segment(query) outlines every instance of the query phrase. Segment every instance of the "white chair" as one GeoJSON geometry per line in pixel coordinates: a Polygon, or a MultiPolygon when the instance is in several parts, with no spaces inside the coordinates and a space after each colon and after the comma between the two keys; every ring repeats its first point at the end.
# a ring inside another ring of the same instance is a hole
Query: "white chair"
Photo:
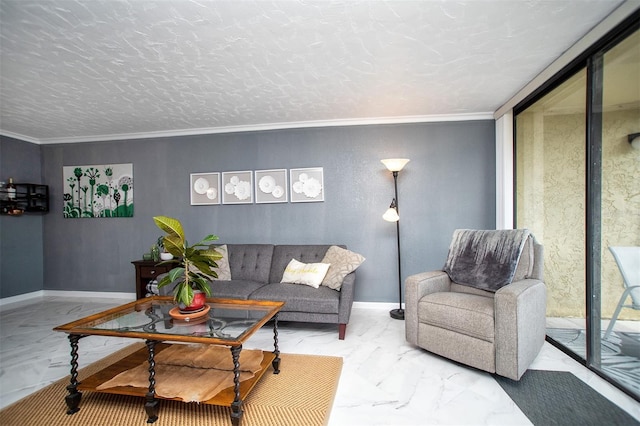
{"type": "Polygon", "coordinates": [[[617,263],[617,264],[623,279],[625,289],[619,301],[616,309],[612,317],[604,336],[604,340],[608,339],[620,312],[622,308],[631,308],[636,310],[640,310],[640,247],[608,247],[617,263]],[[631,304],[625,304],[626,299],[631,296],[631,304]]]}

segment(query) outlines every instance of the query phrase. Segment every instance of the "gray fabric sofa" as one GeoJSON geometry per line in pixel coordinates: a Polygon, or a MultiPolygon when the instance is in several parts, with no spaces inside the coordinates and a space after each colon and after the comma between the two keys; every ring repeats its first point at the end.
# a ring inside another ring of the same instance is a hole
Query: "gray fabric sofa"
{"type": "Polygon", "coordinates": [[[405,282],[405,329],[408,342],[434,353],[467,365],[518,381],[539,352],[544,342],[546,333],[546,289],[543,279],[543,248],[531,235],[524,246],[512,282],[493,292],[483,290],[454,282],[445,271],[424,272],[408,277],[405,282]]]}
{"type": "MultiPolygon", "coordinates": [[[[304,263],[316,263],[321,262],[330,245],[282,245],[260,244],[226,244],[232,280],[228,281],[216,280],[211,282],[212,297],[221,298],[285,301],[285,305],[278,315],[279,320],[305,322],[338,324],[339,339],[343,341],[349,320],[353,302],[355,283],[355,270],[345,277],[340,292],[324,286],[316,288],[305,285],[285,283],[280,282],[286,267],[293,258],[304,263]]],[[[171,294],[171,285],[161,289],[161,294],[171,294]]],[[[338,247],[346,248],[343,244],[338,247]]]]}

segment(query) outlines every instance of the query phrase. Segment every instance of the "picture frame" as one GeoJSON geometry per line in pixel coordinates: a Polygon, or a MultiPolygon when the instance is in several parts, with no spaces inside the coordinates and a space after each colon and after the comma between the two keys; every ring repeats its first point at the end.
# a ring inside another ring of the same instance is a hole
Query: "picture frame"
{"type": "Polygon", "coordinates": [[[290,169],[290,197],[292,203],[303,202],[320,202],[324,201],[324,192],[323,171],[323,167],[314,167],[312,168],[302,168],[290,169]]]}
{"type": "Polygon", "coordinates": [[[269,170],[255,170],[255,199],[256,203],[284,203],[288,202],[288,190],[287,169],[273,169],[269,170]]]}
{"type": "Polygon", "coordinates": [[[222,172],[222,204],[253,204],[253,175],[252,171],[231,171],[229,172],[222,172]]]}
{"type": "Polygon", "coordinates": [[[220,172],[207,172],[203,173],[190,173],[190,201],[191,205],[219,205],[221,196],[220,185],[220,172]]]}
{"type": "Polygon", "coordinates": [[[112,164],[63,166],[62,174],[63,178],[63,217],[69,219],[92,218],[125,218],[134,216],[134,196],[133,163],[123,163],[119,164],[112,164]]]}

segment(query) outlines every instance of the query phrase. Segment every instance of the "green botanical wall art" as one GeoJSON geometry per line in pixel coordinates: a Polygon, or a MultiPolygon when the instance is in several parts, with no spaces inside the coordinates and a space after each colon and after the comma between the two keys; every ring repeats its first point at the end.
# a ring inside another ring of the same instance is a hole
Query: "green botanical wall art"
{"type": "Polygon", "coordinates": [[[133,217],[134,213],[133,190],[133,164],[70,166],[63,166],[64,209],[63,214],[65,218],[90,218],[133,217]]]}

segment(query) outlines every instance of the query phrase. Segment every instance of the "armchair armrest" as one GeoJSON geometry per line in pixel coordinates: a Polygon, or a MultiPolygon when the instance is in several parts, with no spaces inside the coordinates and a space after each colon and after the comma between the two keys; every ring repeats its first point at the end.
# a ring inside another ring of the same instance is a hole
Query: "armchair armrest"
{"type": "Polygon", "coordinates": [[[524,279],[513,283],[502,288],[496,292],[494,300],[495,320],[496,373],[514,380],[518,380],[538,354],[544,342],[546,333],[546,286],[542,281],[535,279],[524,279]]]}
{"type": "Polygon", "coordinates": [[[405,281],[405,326],[406,340],[412,344],[417,345],[418,339],[418,301],[427,294],[450,291],[451,281],[448,275],[443,271],[431,271],[417,274],[407,277],[405,281]]]}

